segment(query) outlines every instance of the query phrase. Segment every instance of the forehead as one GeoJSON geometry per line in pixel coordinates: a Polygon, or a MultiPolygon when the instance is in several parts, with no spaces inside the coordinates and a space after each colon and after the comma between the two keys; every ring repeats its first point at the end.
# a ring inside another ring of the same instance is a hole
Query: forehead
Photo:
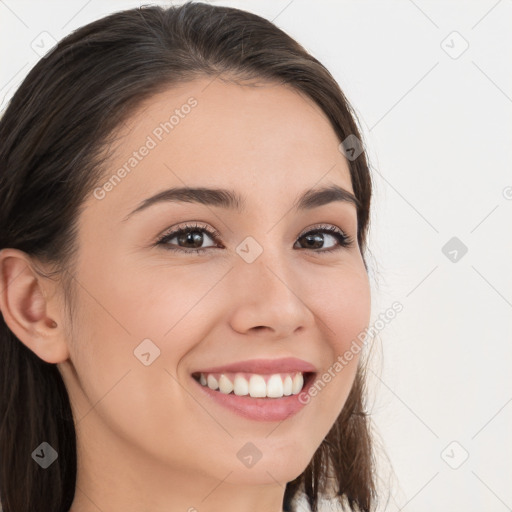
{"type": "Polygon", "coordinates": [[[185,83],[155,95],[144,102],[119,130],[116,146],[100,186],[105,184],[107,191],[101,203],[123,217],[144,198],[165,188],[181,186],[227,187],[238,190],[250,203],[253,196],[255,206],[261,206],[263,197],[275,202],[288,195],[295,197],[300,192],[323,182],[336,183],[352,192],[348,163],[338,148],[339,141],[325,114],[311,99],[288,86],[271,83],[246,84],[242,85],[206,78],[185,83]]]}

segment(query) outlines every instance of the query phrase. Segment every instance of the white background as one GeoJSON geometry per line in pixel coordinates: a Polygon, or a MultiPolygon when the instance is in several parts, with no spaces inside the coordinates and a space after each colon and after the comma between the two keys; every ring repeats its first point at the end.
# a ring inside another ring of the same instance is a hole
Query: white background
{"type": "MultiPolygon", "coordinates": [[[[332,72],[358,113],[368,147],[375,185],[370,245],[374,319],[397,300],[405,309],[381,331],[375,346],[370,377],[375,396],[370,406],[382,447],[379,456],[382,492],[390,494],[388,503],[383,499],[379,510],[462,512],[512,510],[512,321],[512,213],[512,1],[444,2],[419,0],[387,1],[237,1],[214,2],[252,11],[271,20],[295,38],[332,72]],[[441,249],[454,236],[469,249],[452,262],[441,249]]],[[[7,0],[0,1],[0,105],[3,109],[17,86],[39,58],[33,47],[44,30],[58,40],[76,28],[116,10],[139,6],[141,2],[105,1],[28,2],[7,0]]]]}

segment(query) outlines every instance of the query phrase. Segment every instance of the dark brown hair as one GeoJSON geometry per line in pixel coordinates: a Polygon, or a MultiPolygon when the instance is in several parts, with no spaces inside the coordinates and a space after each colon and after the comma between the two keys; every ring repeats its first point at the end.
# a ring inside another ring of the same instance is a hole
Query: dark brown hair
{"type": "MultiPolygon", "coordinates": [[[[207,77],[234,80],[256,79],[289,85],[312,99],[324,111],[341,142],[351,134],[361,140],[354,112],[330,72],[293,39],[265,18],[238,9],[188,2],[177,7],[150,6],[118,12],[84,26],[61,40],[58,45],[35,65],[11,99],[0,121],[0,249],[11,247],[25,252],[35,261],[50,263],[62,280],[64,291],[70,293],[73,264],[77,249],[77,222],[84,199],[102,180],[109,141],[115,131],[143,101],[164,90],[196,78],[207,77]]],[[[4,512],[68,511],[74,499],[77,461],[75,429],[68,394],[57,366],[43,361],[15,337],[0,317],[0,492],[4,512]],[[44,440],[58,452],[58,460],[47,469],[42,469],[30,458],[33,451],[44,440]]],[[[314,512],[330,488],[348,510],[371,511],[375,496],[374,469],[369,423],[364,404],[364,377],[361,365],[344,408],[304,472],[286,486],[283,509],[294,512],[296,499],[302,493],[314,512]]],[[[365,151],[349,163],[353,189],[358,201],[358,241],[363,255],[366,247],[372,185],[365,151]]]]}

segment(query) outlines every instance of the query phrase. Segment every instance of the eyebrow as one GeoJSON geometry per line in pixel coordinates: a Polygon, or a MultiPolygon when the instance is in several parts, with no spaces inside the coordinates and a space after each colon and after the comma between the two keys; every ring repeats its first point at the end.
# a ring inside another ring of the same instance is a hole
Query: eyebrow
{"type": "MultiPolygon", "coordinates": [[[[222,188],[188,187],[178,187],[164,190],[144,200],[131,212],[124,218],[122,222],[126,221],[134,214],[144,210],[155,204],[163,202],[181,202],[196,203],[209,206],[214,206],[232,210],[242,214],[245,210],[245,201],[236,191],[222,188]]],[[[360,201],[349,191],[337,185],[331,185],[315,189],[311,189],[304,192],[296,199],[293,206],[299,211],[310,210],[334,202],[344,202],[354,205],[357,210],[360,206],[360,201]]]]}

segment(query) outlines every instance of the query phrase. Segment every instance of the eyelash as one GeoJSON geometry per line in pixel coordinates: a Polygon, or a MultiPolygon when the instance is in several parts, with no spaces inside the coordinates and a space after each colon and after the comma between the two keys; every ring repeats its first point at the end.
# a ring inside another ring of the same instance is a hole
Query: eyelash
{"type": "MultiPolygon", "coordinates": [[[[195,249],[191,248],[183,248],[167,244],[168,241],[182,234],[195,231],[204,232],[210,236],[214,242],[218,243],[221,234],[215,230],[210,230],[202,226],[195,224],[190,224],[166,233],[158,239],[155,245],[167,245],[166,250],[171,250],[176,252],[189,253],[202,253],[215,248],[213,246],[195,249]]],[[[339,245],[326,249],[317,250],[313,249],[303,249],[312,251],[316,253],[330,253],[345,248],[353,246],[353,239],[338,228],[331,225],[322,225],[311,230],[301,234],[298,239],[302,238],[307,235],[319,233],[325,233],[334,236],[337,240],[339,245]]]]}

